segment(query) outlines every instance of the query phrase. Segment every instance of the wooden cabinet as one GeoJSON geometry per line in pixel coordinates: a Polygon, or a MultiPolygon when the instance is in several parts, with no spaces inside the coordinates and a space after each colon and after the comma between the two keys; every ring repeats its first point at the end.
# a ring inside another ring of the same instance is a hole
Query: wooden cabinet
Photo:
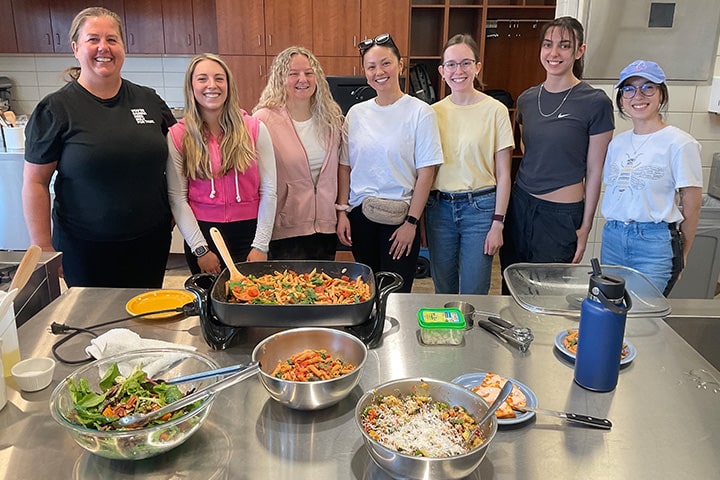
{"type": "MultiPolygon", "coordinates": [[[[403,56],[408,56],[409,50],[410,0],[362,0],[361,13],[361,39],[368,38],[373,38],[382,33],[390,33],[398,48],[403,56]]],[[[422,34],[431,36],[433,32],[425,32],[422,34]]]]}
{"type": "Polygon", "coordinates": [[[351,57],[331,57],[319,56],[317,57],[326,75],[362,76],[363,72],[361,67],[359,55],[351,57]]]}
{"type": "Polygon", "coordinates": [[[164,38],[165,53],[176,54],[217,53],[217,43],[215,7],[215,0],[162,0],[162,15],[164,38]]]}
{"type": "Polygon", "coordinates": [[[312,16],[313,0],[295,0],[291,2],[284,0],[265,0],[265,20],[266,54],[274,56],[286,48],[293,45],[301,46],[313,50],[313,29],[312,16]]]}
{"type": "Polygon", "coordinates": [[[312,21],[312,0],[301,0],[290,2],[283,0],[246,0],[242,2],[235,0],[217,0],[216,8],[219,54],[258,55],[275,55],[287,47],[293,45],[300,45],[312,49],[313,34],[312,21]]]}
{"type": "Polygon", "coordinates": [[[135,54],[161,54],[165,52],[164,37],[162,25],[162,3],[154,0],[124,0],[126,28],[126,49],[128,53],[135,54]]]}
{"type": "MultiPolygon", "coordinates": [[[[69,37],[69,31],[74,17],[82,10],[87,7],[88,2],[83,0],[66,0],[49,2],[48,0],[13,0],[13,13],[15,24],[15,36],[17,40],[17,51],[21,53],[71,53],[72,49],[69,37]]],[[[93,5],[102,6],[118,14],[122,21],[124,8],[123,0],[99,0],[93,2],[93,5]]]]}
{"type": "Polygon", "coordinates": [[[270,65],[265,56],[222,55],[224,60],[233,74],[239,94],[239,103],[249,114],[258,102],[261,93],[267,82],[267,67],[270,65]]]}
{"type": "Polygon", "coordinates": [[[358,57],[357,45],[359,40],[361,26],[361,0],[328,1],[321,1],[315,0],[312,6],[312,20],[314,29],[313,44],[313,52],[316,56],[341,57],[358,57]]]}
{"type": "Polygon", "coordinates": [[[320,59],[326,74],[333,75],[363,75],[357,46],[360,40],[374,37],[382,33],[390,33],[402,54],[407,56],[408,48],[410,9],[410,0],[354,0],[327,2],[313,0],[313,51],[320,59]]]}
{"type": "Polygon", "coordinates": [[[15,23],[16,35],[19,53],[53,53],[54,51],[52,26],[51,26],[49,5],[47,0],[13,0],[12,4],[15,23]]]}
{"type": "Polygon", "coordinates": [[[6,20],[0,28],[0,53],[18,53],[14,21],[7,21],[13,18],[12,1],[10,0],[0,0],[0,16],[6,20]]]}

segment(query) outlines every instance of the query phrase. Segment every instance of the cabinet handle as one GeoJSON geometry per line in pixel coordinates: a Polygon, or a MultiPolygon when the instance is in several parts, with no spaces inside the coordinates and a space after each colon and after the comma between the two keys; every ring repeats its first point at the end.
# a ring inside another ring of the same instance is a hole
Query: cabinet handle
{"type": "Polygon", "coordinates": [[[135,45],[134,38],[134,34],[132,33],[130,33],[130,37],[131,41],[130,43],[131,45],[135,45]]]}
{"type": "Polygon", "coordinates": [[[268,34],[268,46],[272,46],[272,35],[270,34],[268,34]]]}
{"type": "Polygon", "coordinates": [[[356,48],[357,46],[357,36],[355,35],[353,35],[353,47],[356,48]]]}
{"type": "Polygon", "coordinates": [[[353,66],[353,76],[356,76],[357,74],[356,66],[353,66]]]}
{"type": "Polygon", "coordinates": [[[259,77],[262,78],[263,72],[263,70],[262,65],[259,65],[259,77]]]}
{"type": "Polygon", "coordinates": [[[257,36],[258,46],[259,48],[262,44],[261,43],[261,35],[259,34],[257,36]]]}
{"type": "Polygon", "coordinates": [[[202,43],[201,34],[198,33],[197,36],[197,42],[198,46],[202,46],[202,43]]]}
{"type": "Polygon", "coordinates": [[[51,36],[49,33],[46,33],[47,43],[48,45],[52,45],[51,36]]]}
{"type": "Polygon", "coordinates": [[[189,34],[187,36],[187,44],[188,46],[192,46],[192,36],[193,35],[189,34]]]}
{"type": "Polygon", "coordinates": [[[60,46],[60,37],[59,33],[56,33],[57,45],[60,46]]]}

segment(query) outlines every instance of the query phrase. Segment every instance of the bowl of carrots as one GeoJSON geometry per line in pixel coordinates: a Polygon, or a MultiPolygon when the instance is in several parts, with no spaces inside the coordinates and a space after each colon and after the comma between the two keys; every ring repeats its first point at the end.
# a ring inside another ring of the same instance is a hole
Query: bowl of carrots
{"type": "Polygon", "coordinates": [[[301,410],[315,410],[325,408],[335,404],[346,398],[359,382],[367,357],[367,347],[356,337],[343,331],[329,328],[308,328],[290,329],[274,334],[260,342],[253,351],[252,359],[260,363],[259,379],[273,399],[290,408],[301,410]]]}

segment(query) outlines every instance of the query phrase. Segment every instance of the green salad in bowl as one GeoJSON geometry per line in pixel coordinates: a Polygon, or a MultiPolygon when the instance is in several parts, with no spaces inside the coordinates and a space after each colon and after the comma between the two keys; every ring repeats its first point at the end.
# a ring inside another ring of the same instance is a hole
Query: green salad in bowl
{"type": "Polygon", "coordinates": [[[117,428],[114,423],[120,418],[136,413],[146,413],[164,406],[214,382],[212,378],[174,386],[155,379],[168,379],[218,368],[217,362],[204,355],[183,349],[165,348],[134,351],[95,361],[77,370],[64,379],[52,393],[50,404],[51,415],[61,426],[65,428],[80,446],[95,454],[112,459],[144,459],[167,451],[186,441],[203,423],[215,398],[215,394],[136,428],[117,428]],[[150,369],[154,375],[147,375],[150,369]]]}

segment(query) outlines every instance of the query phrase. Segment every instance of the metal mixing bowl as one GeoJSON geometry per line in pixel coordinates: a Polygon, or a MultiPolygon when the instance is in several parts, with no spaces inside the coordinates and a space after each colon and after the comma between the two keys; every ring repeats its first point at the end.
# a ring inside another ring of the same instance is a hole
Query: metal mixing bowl
{"type": "Polygon", "coordinates": [[[356,425],[362,433],[365,444],[370,456],[379,467],[394,478],[402,478],[426,480],[461,479],[471,474],[480,464],[484,458],[488,447],[497,431],[497,420],[494,415],[480,427],[486,441],[466,454],[443,458],[431,458],[406,455],[384,446],[369,436],[362,427],[362,412],[375,401],[377,396],[392,395],[400,396],[410,394],[429,395],[436,401],[440,401],[453,406],[462,406],[474,419],[479,420],[488,409],[488,404],[478,395],[467,389],[455,384],[439,380],[423,378],[407,378],[387,382],[365,393],[356,405],[355,414],[356,425]]]}
{"type": "MultiPolygon", "coordinates": [[[[99,382],[106,371],[113,363],[117,363],[123,375],[127,375],[135,363],[140,364],[145,372],[152,378],[168,379],[219,368],[218,364],[210,358],[196,352],[175,348],[162,348],[128,352],[95,361],[76,370],[63,380],[52,393],[50,401],[50,409],[53,419],[69,433],[78,445],[91,452],[100,456],[113,459],[144,459],[167,451],[183,443],[201,426],[209,413],[216,394],[212,394],[201,402],[197,408],[179,417],[161,424],[130,430],[118,430],[100,431],[74,423],[69,417],[69,413],[75,408],[68,387],[69,378],[75,382],[86,378],[92,391],[100,392],[99,382]]],[[[216,378],[212,378],[177,385],[184,392],[193,389],[199,389],[215,382],[216,378]]]]}
{"type": "Polygon", "coordinates": [[[277,333],[265,339],[256,346],[252,353],[252,359],[259,362],[261,366],[259,377],[263,385],[274,399],[291,408],[301,410],[315,410],[331,406],[346,397],[358,383],[367,357],[367,348],[361,341],[352,335],[343,331],[327,328],[296,328],[277,333]],[[338,358],[353,365],[356,369],[345,375],[329,380],[309,382],[288,381],[276,378],[270,375],[279,361],[286,360],[306,349],[325,349],[334,358],[338,358]]]}

